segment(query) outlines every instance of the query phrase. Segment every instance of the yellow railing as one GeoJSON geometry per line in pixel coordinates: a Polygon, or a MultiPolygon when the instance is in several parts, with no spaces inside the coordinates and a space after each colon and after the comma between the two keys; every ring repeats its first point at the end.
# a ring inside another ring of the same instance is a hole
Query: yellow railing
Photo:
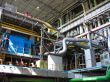
{"type": "Polygon", "coordinates": [[[40,37],[36,32],[22,27],[11,24],[4,22],[0,24],[3,26],[1,27],[8,29],[22,33],[29,35],[35,36],[36,37],[40,37]]]}

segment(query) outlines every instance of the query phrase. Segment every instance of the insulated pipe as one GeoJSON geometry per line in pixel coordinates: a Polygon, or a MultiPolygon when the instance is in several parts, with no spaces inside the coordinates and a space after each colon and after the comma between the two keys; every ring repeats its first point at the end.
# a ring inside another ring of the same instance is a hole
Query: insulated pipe
{"type": "Polygon", "coordinates": [[[104,76],[98,76],[92,77],[82,78],[70,79],[70,81],[68,82],[82,82],[95,81],[101,81],[110,79],[110,66],[108,66],[108,68],[106,72],[106,75],[104,76]]]}
{"type": "Polygon", "coordinates": [[[53,30],[56,31],[57,31],[57,29],[48,23],[39,19],[34,19],[37,21],[40,23],[41,23],[48,28],[53,30]]]}
{"type": "Polygon", "coordinates": [[[81,42],[75,42],[71,44],[69,44],[69,46],[74,45],[72,46],[77,46],[81,48],[87,49],[90,48],[90,47],[80,43],[81,42]]]}
{"type": "MultiPolygon", "coordinates": [[[[85,45],[80,45],[80,43],[79,44],[75,42],[89,42],[87,39],[81,39],[83,38],[78,39],[72,38],[64,38],[62,42],[63,49],[58,52],[57,55],[61,55],[65,53],[67,50],[67,41],[72,42],[73,42],[77,45],[82,46],[83,48],[87,47],[85,48],[89,47],[88,48],[90,47],[85,45]]],[[[55,50],[54,52],[48,52],[44,54],[56,54],[55,50]]]]}

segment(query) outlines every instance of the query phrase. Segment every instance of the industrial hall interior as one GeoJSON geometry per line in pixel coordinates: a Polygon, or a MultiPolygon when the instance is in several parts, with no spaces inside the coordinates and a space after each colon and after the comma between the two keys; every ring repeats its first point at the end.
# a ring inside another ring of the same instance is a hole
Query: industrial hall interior
{"type": "Polygon", "coordinates": [[[0,82],[110,82],[110,0],[0,0],[0,82]]]}

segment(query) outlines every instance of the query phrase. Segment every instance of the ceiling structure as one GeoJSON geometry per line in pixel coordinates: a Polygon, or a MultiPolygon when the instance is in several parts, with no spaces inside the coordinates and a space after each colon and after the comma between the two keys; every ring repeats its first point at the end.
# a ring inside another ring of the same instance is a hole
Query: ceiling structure
{"type": "Polygon", "coordinates": [[[66,9],[71,6],[73,5],[71,4],[73,4],[77,1],[79,0],[0,0],[0,4],[2,5],[6,3],[13,5],[16,7],[17,7],[17,11],[21,13],[28,12],[31,16],[48,22],[50,21],[55,17],[60,16],[61,13],[66,9]]]}

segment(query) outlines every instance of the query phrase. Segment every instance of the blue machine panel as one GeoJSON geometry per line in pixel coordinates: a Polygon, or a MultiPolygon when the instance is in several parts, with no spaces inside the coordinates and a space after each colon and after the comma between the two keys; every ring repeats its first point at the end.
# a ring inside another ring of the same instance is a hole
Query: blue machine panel
{"type": "Polygon", "coordinates": [[[16,53],[21,55],[26,54],[30,54],[31,42],[29,39],[24,36],[14,35],[10,35],[9,49],[7,50],[11,53],[16,53]]]}

